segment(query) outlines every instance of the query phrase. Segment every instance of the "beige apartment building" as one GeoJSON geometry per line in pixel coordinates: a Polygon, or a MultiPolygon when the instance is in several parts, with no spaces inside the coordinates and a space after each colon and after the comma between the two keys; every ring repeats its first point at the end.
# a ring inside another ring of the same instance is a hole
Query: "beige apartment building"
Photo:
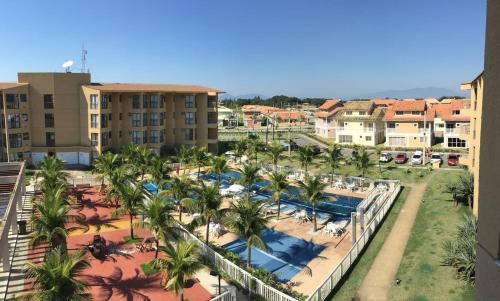
{"type": "Polygon", "coordinates": [[[217,114],[218,94],[223,91],[200,86],[159,84],[114,84],[92,83],[90,73],[18,73],[18,83],[0,83],[0,93],[2,108],[2,134],[0,156],[1,161],[26,160],[36,164],[47,155],[55,155],[69,164],[78,164],[89,165],[96,156],[107,150],[118,150],[130,143],[143,145],[159,154],[162,149],[182,144],[205,146],[212,152],[217,152],[217,114]]]}
{"type": "Polygon", "coordinates": [[[341,110],[337,115],[336,142],[342,144],[353,144],[369,146],[374,146],[383,142],[385,138],[385,128],[383,120],[385,112],[384,107],[376,107],[372,101],[349,101],[351,102],[346,102],[341,110]]]}
{"type": "Polygon", "coordinates": [[[335,118],[340,111],[343,105],[339,100],[333,99],[328,99],[322,104],[314,114],[315,118],[315,134],[321,137],[328,139],[336,139],[336,135],[337,121],[335,118]]]}

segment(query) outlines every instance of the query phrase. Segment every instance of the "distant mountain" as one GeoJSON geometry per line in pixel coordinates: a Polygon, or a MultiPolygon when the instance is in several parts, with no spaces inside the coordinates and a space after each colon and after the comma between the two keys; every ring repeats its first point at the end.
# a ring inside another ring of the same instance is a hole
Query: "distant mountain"
{"type": "Polygon", "coordinates": [[[465,91],[453,90],[444,88],[432,87],[426,88],[418,88],[403,90],[390,90],[360,95],[353,98],[363,99],[384,98],[388,97],[389,98],[439,98],[443,96],[462,96],[466,97],[467,95],[465,91]]]}
{"type": "Polygon", "coordinates": [[[237,98],[246,99],[250,99],[258,97],[262,99],[267,99],[268,97],[264,95],[260,94],[252,94],[234,95],[226,93],[219,95],[219,100],[234,99],[239,99],[237,98]]]}

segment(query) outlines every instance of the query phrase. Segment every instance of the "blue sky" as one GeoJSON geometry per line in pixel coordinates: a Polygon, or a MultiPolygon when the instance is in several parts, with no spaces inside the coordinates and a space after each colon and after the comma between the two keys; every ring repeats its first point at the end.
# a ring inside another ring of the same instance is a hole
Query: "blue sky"
{"type": "Polygon", "coordinates": [[[79,69],[80,51],[83,41],[88,51],[88,64],[94,81],[117,82],[154,82],[202,84],[222,89],[232,94],[260,93],[269,96],[280,94],[303,97],[347,97],[385,90],[435,86],[457,90],[459,83],[474,78],[483,68],[485,13],[485,0],[223,0],[131,1],[127,0],[47,1],[20,1],[10,0],[2,2],[2,24],[0,31],[3,43],[0,49],[0,81],[15,81],[17,71],[61,71],[62,61],[73,59],[79,69]]]}

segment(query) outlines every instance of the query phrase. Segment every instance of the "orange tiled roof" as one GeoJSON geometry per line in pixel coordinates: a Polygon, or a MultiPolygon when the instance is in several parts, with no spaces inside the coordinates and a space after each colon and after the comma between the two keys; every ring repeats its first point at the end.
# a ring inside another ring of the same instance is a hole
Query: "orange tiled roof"
{"type": "Polygon", "coordinates": [[[317,117],[324,118],[330,117],[334,115],[342,109],[342,107],[338,107],[331,111],[327,111],[315,112],[315,114],[313,114],[317,117]]]}
{"type": "Polygon", "coordinates": [[[470,99],[454,99],[449,103],[444,103],[436,104],[432,106],[436,114],[436,117],[440,117],[444,121],[470,122],[470,115],[462,114],[462,110],[470,107],[470,99]],[[453,111],[460,110],[461,115],[453,115],[453,111]]]}
{"type": "Polygon", "coordinates": [[[339,103],[339,101],[334,99],[328,99],[317,109],[322,110],[328,111],[329,110],[338,103],[339,103]]]}
{"type": "Polygon", "coordinates": [[[425,100],[405,100],[396,102],[388,108],[386,113],[384,117],[384,121],[422,121],[427,120],[429,121],[434,118],[435,114],[435,110],[431,109],[430,108],[426,110],[427,106],[425,100]],[[411,112],[422,112],[426,111],[425,115],[412,115],[411,112]],[[404,115],[395,115],[399,111],[404,112],[404,115]]]}
{"type": "Polygon", "coordinates": [[[301,113],[303,112],[293,111],[279,111],[271,114],[272,117],[275,117],[281,119],[290,119],[288,118],[295,120],[302,118],[305,118],[305,114],[301,113]]]}
{"type": "Polygon", "coordinates": [[[398,102],[398,99],[373,99],[372,102],[377,106],[388,106],[394,104],[396,102],[398,102]]]}
{"type": "Polygon", "coordinates": [[[241,108],[244,113],[253,112],[257,112],[262,114],[266,114],[270,112],[274,112],[280,110],[279,108],[275,108],[270,106],[258,105],[245,105],[241,108]]]}
{"type": "Polygon", "coordinates": [[[7,82],[0,82],[0,89],[7,89],[17,87],[28,85],[27,83],[23,83],[7,82]]]}
{"type": "Polygon", "coordinates": [[[114,92],[167,92],[190,93],[205,93],[209,92],[220,93],[224,93],[224,91],[206,87],[202,86],[192,85],[170,84],[154,84],[132,83],[94,83],[89,85],[85,85],[85,87],[92,89],[103,91],[114,92]]]}

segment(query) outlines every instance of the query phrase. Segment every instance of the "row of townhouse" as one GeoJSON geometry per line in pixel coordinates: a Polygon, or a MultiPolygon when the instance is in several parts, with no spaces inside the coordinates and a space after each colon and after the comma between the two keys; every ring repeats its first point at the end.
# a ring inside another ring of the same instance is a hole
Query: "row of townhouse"
{"type": "Polygon", "coordinates": [[[423,100],[408,99],[404,100],[390,99],[379,99],[367,101],[356,101],[342,102],[334,99],[325,101],[316,113],[315,130],[316,135],[333,140],[341,144],[354,144],[372,146],[384,143],[390,147],[429,147],[440,142],[444,147],[453,148],[469,148],[470,120],[470,101],[462,99],[448,99],[440,102],[433,99],[423,100]]]}
{"type": "Polygon", "coordinates": [[[243,115],[244,126],[251,129],[265,127],[272,124],[276,126],[286,126],[290,125],[294,126],[305,125],[308,119],[307,115],[303,112],[295,110],[286,110],[284,109],[261,105],[245,105],[241,108],[243,115]]]}

